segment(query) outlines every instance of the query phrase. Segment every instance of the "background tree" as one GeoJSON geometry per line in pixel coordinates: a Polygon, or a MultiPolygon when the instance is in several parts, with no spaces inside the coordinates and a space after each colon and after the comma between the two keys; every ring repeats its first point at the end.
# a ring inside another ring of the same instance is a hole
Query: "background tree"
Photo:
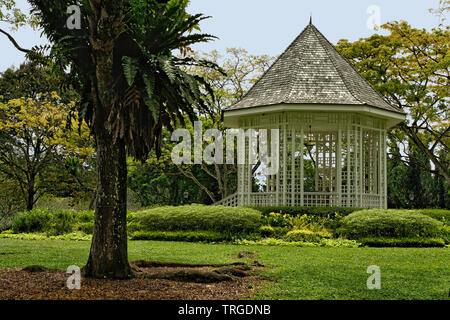
{"type": "MultiPolygon", "coordinates": [[[[80,148],[83,144],[85,148],[92,148],[92,141],[87,134],[86,126],[81,127],[81,137],[75,135],[78,125],[71,128],[59,128],[65,132],[68,132],[67,136],[60,137],[62,145],[70,147],[64,149],[52,146],[51,157],[46,157],[47,161],[39,166],[40,176],[46,179],[39,179],[39,196],[33,201],[33,205],[45,192],[45,196],[72,197],[71,203],[75,205],[87,198],[91,197],[95,186],[95,176],[93,172],[94,159],[89,155],[82,155],[73,147],[76,143],[80,148]]],[[[39,95],[57,92],[61,98],[58,102],[66,105],[62,111],[67,119],[72,111],[69,106],[78,99],[78,95],[70,90],[61,91],[61,81],[50,72],[49,68],[35,62],[27,61],[17,69],[11,68],[0,74],[0,102],[7,105],[9,101],[22,99],[24,98],[39,101],[39,95]]],[[[16,202],[23,202],[18,208],[26,207],[26,203],[22,199],[26,201],[29,197],[21,194],[17,179],[9,175],[9,178],[5,176],[2,183],[5,190],[16,190],[15,194],[16,202]]],[[[2,140],[12,145],[25,142],[16,135],[6,131],[2,131],[2,140]]],[[[14,153],[15,159],[23,159],[23,155],[19,155],[20,147],[9,151],[14,153]]],[[[4,197],[5,207],[9,207],[6,203],[11,203],[11,197],[4,197]]],[[[10,122],[15,119],[12,115],[9,119],[5,117],[0,120],[10,122]]],[[[5,170],[12,169],[5,164],[0,164],[5,170]]],[[[8,150],[1,150],[4,154],[8,150]]],[[[29,158],[29,162],[34,160],[29,158]]],[[[24,171],[19,171],[19,175],[24,171]]],[[[27,180],[22,177],[22,181],[27,180]]]]}
{"type": "MultiPolygon", "coordinates": [[[[224,72],[222,72],[202,66],[192,66],[188,68],[189,72],[204,78],[214,93],[204,92],[205,102],[210,112],[202,115],[201,119],[204,131],[212,128],[224,131],[223,122],[223,112],[224,108],[238,102],[243,96],[272,64],[276,58],[268,55],[249,55],[245,49],[239,48],[227,48],[225,56],[215,50],[208,53],[197,53],[196,57],[202,59],[206,59],[219,65],[224,72]]],[[[186,177],[194,181],[194,183],[206,193],[212,202],[225,198],[236,191],[236,177],[237,169],[236,164],[215,164],[209,165],[202,163],[201,168],[204,173],[213,179],[212,189],[198,179],[198,174],[193,174],[198,168],[194,165],[188,165],[178,166],[179,171],[186,177]]],[[[213,141],[204,141],[205,146],[213,141]]],[[[254,167],[255,173],[260,165],[254,167]]],[[[226,140],[224,136],[224,147],[226,144],[226,140]]]]}
{"type": "Polygon", "coordinates": [[[436,9],[429,9],[430,12],[439,17],[441,23],[440,26],[443,26],[444,22],[447,20],[446,15],[450,10],[450,0],[439,0],[439,7],[436,9]]]}
{"type": "MultiPolygon", "coordinates": [[[[391,138],[398,142],[408,140],[414,143],[428,158],[434,165],[428,169],[432,173],[441,175],[449,185],[450,181],[448,158],[442,158],[442,155],[447,155],[450,147],[450,133],[449,110],[448,106],[450,101],[450,27],[434,29],[430,32],[413,28],[405,22],[390,22],[381,27],[390,33],[386,36],[376,34],[368,38],[351,43],[346,40],[338,41],[338,50],[352,62],[356,68],[389,102],[407,112],[408,120],[399,125],[392,133],[391,138]]],[[[404,157],[409,152],[402,152],[397,155],[404,157]]],[[[402,160],[408,161],[407,157],[402,160]]]]}
{"type": "Polygon", "coordinates": [[[80,128],[81,136],[68,125],[67,121],[72,105],[61,103],[58,95],[54,92],[50,94],[39,94],[37,98],[26,98],[12,99],[6,103],[0,103],[0,145],[0,171],[7,177],[17,183],[24,198],[27,210],[31,210],[39,198],[48,190],[48,186],[53,184],[53,180],[48,174],[49,167],[56,162],[58,157],[63,154],[70,154],[88,158],[92,156],[92,151],[89,141],[89,133],[85,124],[80,128]]]}

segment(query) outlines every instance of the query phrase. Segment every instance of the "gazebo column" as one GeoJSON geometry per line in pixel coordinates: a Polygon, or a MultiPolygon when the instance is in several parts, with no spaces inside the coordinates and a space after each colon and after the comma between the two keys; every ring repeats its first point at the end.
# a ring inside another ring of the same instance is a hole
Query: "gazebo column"
{"type": "Polygon", "coordinates": [[[378,165],[379,167],[377,176],[378,178],[378,185],[379,203],[380,203],[379,207],[382,208],[384,207],[384,190],[383,185],[384,175],[383,154],[383,142],[382,144],[383,138],[383,134],[381,130],[378,135],[379,139],[378,148],[379,146],[378,155],[379,160],[378,165]]]}
{"type": "Polygon", "coordinates": [[[300,133],[300,206],[304,206],[304,146],[305,148],[304,141],[304,128],[302,125],[300,133]]]}
{"type": "Polygon", "coordinates": [[[287,183],[288,171],[287,150],[288,146],[287,139],[287,119],[286,115],[283,115],[283,142],[282,146],[283,150],[283,164],[282,169],[283,167],[283,185],[282,204],[283,206],[287,206],[287,183]]]}
{"type": "Polygon", "coordinates": [[[351,187],[352,189],[351,182],[351,156],[352,158],[351,151],[351,127],[348,118],[350,117],[347,117],[346,125],[347,129],[346,135],[347,134],[346,140],[347,146],[346,162],[347,166],[346,179],[346,202],[347,207],[351,207],[351,198],[350,200],[351,194],[351,187]]]}
{"type": "MultiPolygon", "coordinates": [[[[276,194],[276,205],[279,206],[280,204],[280,170],[282,165],[280,162],[279,165],[278,171],[276,174],[276,186],[275,190],[276,194]]],[[[277,128],[280,129],[280,117],[278,117],[278,124],[277,128]]],[[[280,141],[279,144],[278,148],[280,148],[281,150],[283,142],[280,141]]]]}
{"type": "Polygon", "coordinates": [[[342,122],[340,119],[338,130],[336,146],[336,191],[338,195],[337,198],[337,204],[338,206],[342,206],[342,150],[341,146],[342,142],[342,133],[341,122],[342,122]]]}
{"type": "Polygon", "coordinates": [[[291,132],[291,206],[295,206],[295,188],[296,186],[295,179],[296,165],[295,167],[296,161],[295,163],[296,143],[296,131],[294,127],[292,127],[291,132]]]}
{"type": "Polygon", "coordinates": [[[314,135],[315,143],[315,187],[314,191],[317,192],[319,192],[319,159],[319,142],[320,144],[319,137],[319,133],[315,133],[314,135]]]}
{"type": "Polygon", "coordinates": [[[238,165],[238,205],[240,206],[244,206],[244,197],[243,199],[244,193],[244,175],[245,165],[238,165]]]}
{"type": "Polygon", "coordinates": [[[359,188],[358,188],[360,208],[363,208],[363,187],[364,183],[363,170],[363,131],[360,125],[359,128],[358,141],[356,144],[359,149],[359,163],[358,178],[359,188]]]}
{"type": "Polygon", "coordinates": [[[247,185],[246,196],[247,201],[246,202],[249,207],[251,204],[252,183],[252,173],[254,156],[253,143],[253,129],[249,129],[248,150],[248,157],[247,174],[246,181],[247,185]]]}
{"type": "Polygon", "coordinates": [[[245,194],[244,196],[246,183],[245,177],[246,175],[246,167],[248,160],[248,156],[246,140],[245,136],[244,135],[244,139],[238,139],[238,153],[240,149],[241,151],[242,149],[244,159],[243,164],[239,164],[239,162],[237,166],[238,168],[237,183],[238,182],[237,188],[238,192],[238,205],[240,206],[244,206],[245,204],[245,194]]]}
{"type": "MultiPolygon", "coordinates": [[[[324,132],[323,134],[322,132],[322,137],[320,140],[320,134],[319,137],[320,142],[321,140],[322,148],[322,164],[321,172],[322,181],[321,179],[322,188],[322,192],[325,193],[326,191],[327,180],[328,176],[327,173],[328,169],[327,160],[326,138],[327,134],[324,132]]],[[[319,199],[321,198],[320,196],[319,199]]]]}
{"type": "Polygon", "coordinates": [[[384,201],[384,209],[387,209],[388,207],[387,196],[387,144],[386,140],[387,136],[386,130],[383,130],[383,141],[382,139],[383,145],[383,155],[382,155],[384,158],[383,173],[384,187],[383,193],[384,201]]]}

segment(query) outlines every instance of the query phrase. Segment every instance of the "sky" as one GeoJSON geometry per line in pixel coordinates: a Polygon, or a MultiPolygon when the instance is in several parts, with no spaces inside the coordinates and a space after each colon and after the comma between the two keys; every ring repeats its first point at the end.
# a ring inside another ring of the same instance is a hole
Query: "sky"
{"type": "MultiPolygon", "coordinates": [[[[202,32],[218,36],[218,40],[209,43],[192,46],[194,50],[207,52],[213,50],[224,52],[226,48],[236,47],[245,49],[251,54],[259,55],[266,54],[275,56],[282,53],[308,23],[311,15],[314,25],[335,45],[339,39],[345,38],[351,41],[370,36],[377,31],[369,28],[373,23],[380,24],[390,21],[406,20],[414,27],[430,30],[438,25],[440,19],[428,12],[428,8],[437,8],[440,0],[284,0],[190,0],[189,13],[201,13],[213,17],[201,23],[202,32]]],[[[24,55],[15,48],[4,35],[0,34],[0,72],[13,65],[18,67],[24,60],[24,55]]],[[[47,43],[39,30],[35,31],[28,27],[24,27],[17,31],[12,33],[19,44],[25,48],[47,43]]],[[[27,14],[29,10],[26,0],[16,0],[17,5],[27,14]]],[[[0,23],[0,27],[8,29],[7,25],[0,23]]]]}

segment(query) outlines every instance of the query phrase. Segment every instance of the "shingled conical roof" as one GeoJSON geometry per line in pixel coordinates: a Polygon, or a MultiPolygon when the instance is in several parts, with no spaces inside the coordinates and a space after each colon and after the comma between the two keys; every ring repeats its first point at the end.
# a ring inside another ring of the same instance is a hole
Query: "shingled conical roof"
{"type": "Polygon", "coordinates": [[[309,24],[242,99],[237,103],[227,108],[226,111],[230,111],[256,107],[283,104],[325,104],[348,105],[366,105],[403,114],[401,110],[388,104],[382,97],[354,68],[317,29],[311,22],[309,24]]]}

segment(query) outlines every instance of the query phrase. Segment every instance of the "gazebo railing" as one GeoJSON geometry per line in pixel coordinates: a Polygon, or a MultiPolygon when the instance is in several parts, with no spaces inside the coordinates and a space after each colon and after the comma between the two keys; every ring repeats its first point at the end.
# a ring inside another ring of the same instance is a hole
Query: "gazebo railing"
{"type": "Polygon", "coordinates": [[[274,203],[276,203],[276,193],[274,192],[265,192],[267,193],[259,192],[255,192],[250,194],[250,206],[270,206],[274,203]]]}
{"type": "Polygon", "coordinates": [[[239,205],[238,202],[238,195],[239,194],[235,193],[213,204],[215,206],[221,206],[236,207],[239,205]]]}
{"type": "MultiPolygon", "coordinates": [[[[305,192],[304,194],[303,205],[308,207],[311,206],[339,206],[339,195],[338,193],[316,192],[305,192]]],[[[300,201],[296,201],[295,206],[302,206],[301,201],[299,198],[300,201]]]]}
{"type": "Polygon", "coordinates": [[[278,195],[278,199],[276,192],[253,192],[253,193],[241,195],[235,193],[213,204],[232,207],[241,206],[272,206],[276,205],[283,206],[331,206],[354,207],[368,208],[373,207],[382,207],[381,196],[376,194],[363,194],[361,203],[359,196],[355,195],[348,196],[345,194],[321,192],[307,192],[303,193],[303,202],[301,193],[294,193],[294,200],[292,200],[292,193],[289,193],[284,199],[283,195],[278,195]]]}

